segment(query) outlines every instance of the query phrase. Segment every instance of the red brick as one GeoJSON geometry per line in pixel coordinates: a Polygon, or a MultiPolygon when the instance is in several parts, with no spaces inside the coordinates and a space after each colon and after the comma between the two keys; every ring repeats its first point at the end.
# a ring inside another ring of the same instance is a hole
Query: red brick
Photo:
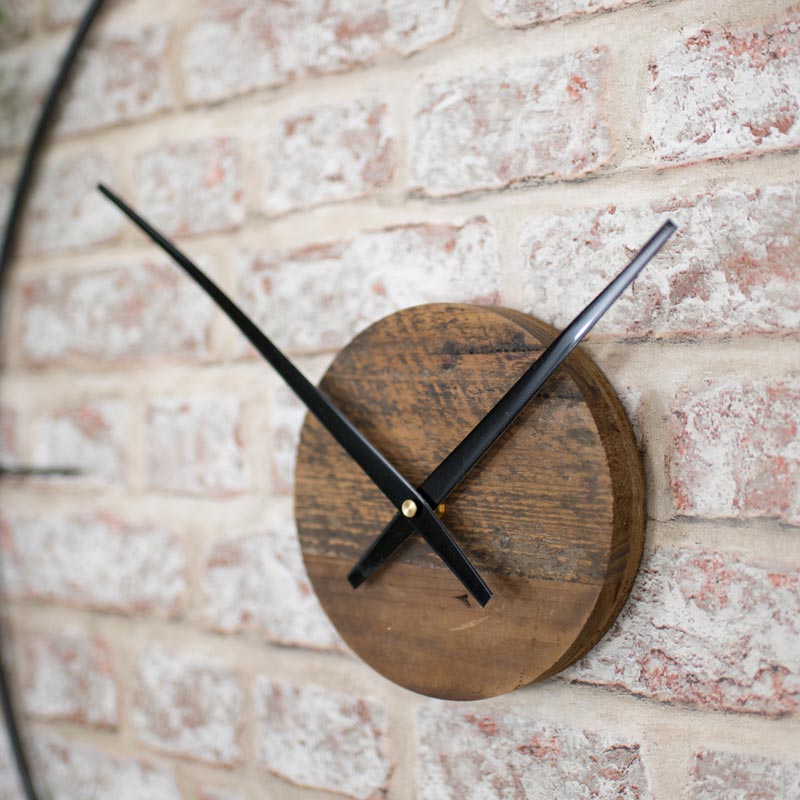
{"type": "Polygon", "coordinates": [[[416,110],[410,160],[412,186],[428,195],[443,196],[487,189],[499,189],[532,180],[575,179],[595,171],[611,159],[612,141],[602,108],[607,62],[605,50],[594,48],[559,56],[530,61],[499,70],[486,70],[425,85],[416,110]]]}
{"type": "Polygon", "coordinates": [[[55,73],[58,57],[57,49],[52,45],[39,46],[32,49],[7,51],[0,53],[0,108],[4,109],[0,117],[0,151],[19,146],[25,143],[30,135],[40,106],[55,73]]]}
{"type": "Polygon", "coordinates": [[[267,132],[264,159],[267,176],[262,206],[267,214],[276,214],[331,202],[362,197],[372,194],[390,181],[394,170],[396,145],[386,105],[378,100],[360,100],[343,105],[321,107],[282,119],[267,132]]]}
{"type": "Polygon", "coordinates": [[[735,380],[726,382],[710,382],[702,387],[682,392],[674,402],[670,432],[672,451],[670,462],[671,485],[677,512],[689,516],[735,518],[771,516],[792,524],[800,523],[800,380],[774,381],[735,380]]]}
{"type": "Polygon", "coordinates": [[[70,721],[105,728],[116,728],[118,720],[117,688],[109,646],[103,638],[89,635],[82,631],[53,631],[20,636],[22,657],[18,674],[22,701],[27,713],[39,718],[70,721]]]}
{"type": "Polygon", "coordinates": [[[384,796],[393,768],[386,751],[388,746],[386,715],[384,708],[376,702],[353,694],[329,690],[316,686],[296,686],[258,676],[255,685],[255,703],[257,718],[257,760],[272,772],[296,784],[338,793],[361,800],[384,796]]]}
{"type": "Polygon", "coordinates": [[[763,714],[776,717],[796,713],[800,705],[800,571],[762,567],[730,555],[683,548],[662,547],[646,555],[629,600],[611,630],[584,660],[564,674],[573,681],[619,689],[663,702],[696,706],[700,708],[763,714]]]}
{"type": "Polygon", "coordinates": [[[79,470],[79,474],[68,478],[52,478],[59,481],[68,480],[72,486],[76,481],[91,484],[119,484],[125,482],[127,469],[125,445],[129,426],[129,415],[127,407],[122,400],[98,400],[65,406],[32,415],[32,460],[34,465],[43,468],[67,468],[79,470]]]}
{"type": "Polygon", "coordinates": [[[531,218],[523,230],[520,247],[525,309],[562,327],[618,273],[668,216],[676,222],[679,231],[597,326],[591,336],[659,337],[767,333],[800,329],[800,273],[796,256],[800,239],[795,220],[800,210],[800,184],[790,183],[759,188],[732,185],[714,193],[643,203],[628,203],[531,218]]]}
{"type": "Polygon", "coordinates": [[[418,793],[427,800],[450,800],[454,798],[523,798],[532,797],[565,798],[618,798],[622,800],[645,800],[652,797],[648,775],[638,742],[621,739],[609,732],[594,732],[575,727],[545,723],[530,714],[494,708],[486,704],[437,703],[424,705],[418,715],[418,793]]]}
{"type": "Polygon", "coordinates": [[[201,13],[188,32],[182,64],[187,96],[192,103],[222,99],[258,88],[279,85],[303,76],[341,72],[372,62],[389,51],[407,55],[452,34],[461,5],[448,0],[412,0],[402,3],[383,0],[355,5],[347,0],[306,3],[249,3],[244,0],[206,0],[201,13]]]}
{"type": "Polygon", "coordinates": [[[96,152],[46,162],[35,180],[26,213],[23,231],[23,246],[36,253],[64,251],[112,241],[118,237],[123,228],[123,218],[117,210],[96,191],[97,182],[104,182],[115,185],[117,169],[110,155],[96,152]]]}
{"type": "Polygon", "coordinates": [[[221,542],[213,548],[207,559],[204,584],[206,618],[213,629],[226,633],[253,630],[269,641],[279,645],[344,650],[344,644],[324,614],[311,587],[302,562],[294,524],[288,520],[277,523],[269,532],[246,535],[221,542]]]}
{"type": "Polygon", "coordinates": [[[723,797],[727,800],[786,800],[800,796],[800,763],[796,761],[781,760],[769,757],[705,750],[694,754],[690,775],[690,787],[686,796],[691,800],[718,800],[723,797]]]}
{"type": "Polygon", "coordinates": [[[93,747],[50,734],[34,736],[33,760],[33,772],[47,796],[64,800],[86,800],[90,798],[114,798],[118,800],[183,800],[172,771],[143,760],[112,756],[93,747]]]}
{"type": "Polygon", "coordinates": [[[31,279],[22,283],[20,339],[18,349],[26,363],[34,366],[121,367],[137,362],[170,359],[185,361],[203,360],[211,356],[211,329],[215,313],[214,306],[180,270],[171,263],[147,261],[139,264],[116,265],[80,272],[53,272],[44,277],[31,279]]]}
{"type": "Polygon", "coordinates": [[[162,751],[179,756],[216,764],[233,765],[239,762],[241,754],[239,741],[243,718],[243,694],[236,675],[230,670],[202,657],[178,657],[159,649],[151,649],[141,655],[137,662],[133,719],[137,734],[142,741],[162,751]]]}
{"type": "Polygon", "coordinates": [[[644,0],[491,0],[489,15],[498,24],[505,26],[525,27],[564,18],[569,18],[621,8],[644,0]]]}
{"type": "Polygon", "coordinates": [[[181,542],[173,535],[159,528],[132,525],[107,514],[85,514],[63,515],[43,512],[37,516],[4,514],[0,519],[0,540],[3,550],[2,565],[5,589],[15,596],[113,611],[175,614],[182,605],[186,588],[185,559],[181,542]]]}
{"type": "Polygon", "coordinates": [[[147,477],[148,486],[155,490],[204,495],[208,493],[229,494],[246,490],[250,484],[250,476],[245,459],[241,429],[242,421],[242,400],[232,395],[200,395],[188,397],[167,397],[152,400],[147,407],[145,440],[147,477]]]}
{"type": "Polygon", "coordinates": [[[33,12],[33,5],[30,0],[0,0],[0,46],[19,39],[27,35],[30,31],[33,12]]]}
{"type": "Polygon", "coordinates": [[[347,343],[357,331],[398,309],[417,304],[435,301],[489,303],[497,301],[499,286],[498,260],[493,229],[484,218],[476,218],[462,225],[410,225],[365,233],[351,240],[316,245],[282,253],[243,253],[238,266],[237,295],[246,310],[281,345],[295,351],[310,353],[337,349],[347,343]]]}
{"type": "Polygon", "coordinates": [[[156,226],[170,236],[183,236],[231,229],[240,225],[245,219],[240,143],[229,136],[163,144],[137,157],[134,178],[137,191],[138,205],[156,226]]]}
{"type": "Polygon", "coordinates": [[[766,21],[747,29],[736,30],[711,28],[694,31],[687,37],[664,48],[650,67],[651,80],[644,113],[643,131],[652,148],[656,162],[666,165],[798,147],[800,142],[800,8],[795,6],[776,21],[766,21]]]}
{"type": "Polygon", "coordinates": [[[98,33],[83,49],[72,81],[63,102],[57,129],[63,133],[83,132],[148,116],[173,106],[173,93],[169,73],[168,50],[171,31],[165,25],[139,26],[128,25],[98,33]]]}

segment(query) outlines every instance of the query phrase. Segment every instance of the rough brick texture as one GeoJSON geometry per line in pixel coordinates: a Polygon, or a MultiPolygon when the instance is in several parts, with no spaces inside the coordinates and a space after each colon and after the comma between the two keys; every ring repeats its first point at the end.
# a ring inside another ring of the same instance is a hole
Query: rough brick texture
{"type": "Polygon", "coordinates": [[[23,245],[36,253],[63,251],[111,241],[119,235],[123,226],[123,219],[119,212],[95,190],[98,181],[115,185],[117,171],[111,156],[100,151],[46,162],[34,183],[23,231],[23,245]]]}
{"type": "Polygon", "coordinates": [[[568,798],[576,800],[595,798],[618,798],[622,800],[644,800],[652,797],[639,743],[617,738],[608,733],[591,732],[572,727],[552,725],[538,721],[535,714],[496,710],[485,704],[460,704],[430,703],[422,707],[418,717],[418,792],[427,800],[450,800],[454,798],[500,798],[504,800],[519,798],[568,798]]]}
{"type": "Polygon", "coordinates": [[[727,800],[785,800],[800,796],[800,763],[763,757],[730,752],[700,751],[694,755],[690,776],[689,790],[686,796],[689,800],[718,800],[723,797],[727,800]]]}
{"type": "Polygon", "coordinates": [[[438,81],[425,86],[416,111],[411,152],[412,184],[429,195],[440,196],[485,189],[498,189],[533,179],[571,179],[593,172],[609,160],[612,149],[610,131],[604,119],[602,105],[607,59],[605,51],[596,48],[494,70],[438,81]]]}
{"type": "Polygon", "coordinates": [[[240,760],[239,740],[243,709],[243,694],[236,676],[232,671],[202,657],[188,658],[175,656],[159,649],[152,649],[141,655],[137,662],[133,719],[137,733],[141,740],[162,751],[210,763],[231,765],[240,760]]]}
{"type": "Polygon", "coordinates": [[[258,718],[257,739],[257,759],[271,771],[296,784],[339,793],[361,800],[383,796],[383,791],[388,785],[392,767],[387,754],[387,728],[384,708],[374,701],[348,693],[331,691],[317,686],[294,686],[261,676],[255,680],[255,701],[258,718]]]}
{"type": "Polygon", "coordinates": [[[196,800],[245,800],[245,795],[239,792],[220,789],[209,787],[202,787],[198,792],[196,800]]]}
{"type": "Polygon", "coordinates": [[[294,486],[294,473],[297,448],[303,421],[306,413],[306,407],[287,386],[278,386],[273,394],[270,409],[270,421],[273,446],[271,452],[273,483],[273,490],[280,494],[292,494],[294,486]]]}
{"type": "Polygon", "coordinates": [[[672,454],[670,464],[671,484],[677,511],[688,516],[741,518],[771,515],[791,524],[800,524],[800,380],[767,382],[753,381],[714,382],[700,388],[681,393],[674,403],[671,430],[672,454]]]}
{"type": "Polygon", "coordinates": [[[116,400],[100,400],[62,407],[35,415],[32,422],[32,453],[34,465],[44,468],[66,468],[79,471],[77,475],[68,479],[92,484],[123,483],[126,475],[126,447],[129,424],[129,414],[124,402],[116,400]]]}
{"type": "Polygon", "coordinates": [[[135,163],[135,182],[139,206],[154,225],[167,235],[180,236],[232,229],[241,224],[245,217],[240,143],[229,137],[217,137],[165,144],[140,155],[135,163]]]}
{"type": "Polygon", "coordinates": [[[212,628],[228,633],[244,630],[254,630],[276,644],[306,646],[318,649],[342,649],[344,645],[318,604],[303,566],[293,522],[286,520],[268,532],[248,535],[222,542],[214,547],[207,560],[205,580],[206,616],[212,628]]]}
{"type": "Polygon", "coordinates": [[[334,201],[362,197],[373,193],[390,180],[393,173],[396,147],[386,104],[376,100],[360,100],[343,105],[321,107],[285,118],[272,127],[267,134],[264,152],[264,167],[267,177],[262,206],[266,213],[275,214],[334,201]]]}
{"type": "Polygon", "coordinates": [[[485,219],[473,219],[460,227],[449,225],[414,225],[365,233],[352,240],[312,246],[299,250],[273,254],[244,253],[240,259],[238,274],[238,296],[246,310],[277,343],[294,351],[313,352],[336,349],[347,343],[357,331],[398,309],[420,303],[441,301],[487,303],[497,300],[499,284],[498,265],[493,229],[485,219]]]}
{"type": "Polygon", "coordinates": [[[152,401],[147,408],[145,448],[148,486],[157,490],[203,495],[209,492],[224,494],[242,491],[249,486],[249,473],[245,461],[241,428],[242,402],[237,396],[198,395],[197,396],[160,398],[152,401]]]}
{"type": "Polygon", "coordinates": [[[100,33],[83,49],[75,71],[75,77],[65,98],[58,126],[60,131],[66,133],[82,132],[140,118],[168,108],[172,103],[172,92],[167,55],[171,31],[165,26],[135,26],[129,25],[100,33]]]}
{"type": "Polygon", "coordinates": [[[10,743],[4,726],[0,732],[0,798],[3,800],[26,800],[23,794],[17,775],[10,743]]]}
{"type": "Polygon", "coordinates": [[[22,700],[27,713],[40,718],[63,720],[107,728],[116,728],[118,719],[117,687],[108,643],[101,637],[88,635],[82,631],[56,632],[52,631],[22,636],[22,662],[18,674],[22,700]]]}
{"type": "Polygon", "coordinates": [[[43,99],[56,68],[58,55],[52,47],[40,46],[30,50],[11,50],[0,54],[0,108],[4,109],[0,117],[0,151],[22,145],[28,138],[32,130],[38,108],[43,99]]]}
{"type": "Polygon", "coordinates": [[[617,9],[643,0],[490,0],[489,15],[498,23],[505,26],[528,26],[567,17],[572,17],[617,9]]]}
{"type": "Polygon", "coordinates": [[[174,265],[162,261],[128,265],[109,266],[94,270],[76,272],[54,271],[43,277],[22,283],[20,349],[24,361],[37,366],[49,365],[95,367],[101,363],[109,367],[129,365],[133,362],[167,359],[195,361],[209,357],[211,350],[211,327],[215,308],[202,292],[174,265]]]}
{"type": "Polygon", "coordinates": [[[800,143],[800,8],[796,6],[779,21],[744,30],[703,29],[661,51],[651,66],[651,84],[645,107],[643,130],[657,162],[664,164],[677,163],[796,147],[800,143]]]}
{"type": "Polygon", "coordinates": [[[0,0],[0,46],[29,34],[34,9],[30,0],[0,0]]]}
{"type": "Polygon", "coordinates": [[[654,554],[646,554],[630,598],[613,628],[582,662],[564,674],[572,680],[616,688],[665,702],[696,705],[700,707],[781,716],[797,712],[800,702],[800,572],[760,567],[725,554],[662,546],[654,554]]]}
{"type": "Polygon", "coordinates": [[[88,800],[92,798],[113,798],[117,800],[183,800],[172,771],[143,760],[112,756],[88,746],[74,743],[65,738],[48,735],[37,735],[34,742],[33,757],[34,774],[39,777],[48,797],[57,797],[61,800],[88,800]]]}
{"type": "Polygon", "coordinates": [[[57,515],[44,512],[34,517],[7,514],[0,518],[0,533],[2,537],[4,588],[14,595],[115,611],[175,613],[181,604],[186,585],[184,555],[180,541],[173,535],[157,528],[135,527],[109,515],[99,514],[57,515]]]}
{"type": "Polygon", "coordinates": [[[446,0],[412,0],[401,3],[390,0],[354,4],[348,0],[253,4],[242,0],[206,0],[202,13],[189,30],[182,62],[187,95],[194,102],[220,99],[256,88],[279,85],[301,76],[340,72],[368,63],[389,52],[412,53],[446,36],[453,31],[460,4],[446,0]]]}
{"type": "Polygon", "coordinates": [[[22,448],[22,436],[20,420],[21,418],[18,409],[7,405],[0,405],[0,464],[7,465],[13,465],[20,462],[22,448]]]}
{"type": "Polygon", "coordinates": [[[582,209],[562,214],[538,216],[528,221],[520,238],[525,309],[562,327],[618,273],[665,219],[672,218],[679,231],[599,323],[592,335],[669,337],[686,335],[763,333],[800,330],[800,263],[796,257],[800,237],[795,220],[800,210],[800,185],[792,183],[759,188],[731,185],[720,191],[693,197],[638,204],[623,203],[599,209],[582,209]]]}

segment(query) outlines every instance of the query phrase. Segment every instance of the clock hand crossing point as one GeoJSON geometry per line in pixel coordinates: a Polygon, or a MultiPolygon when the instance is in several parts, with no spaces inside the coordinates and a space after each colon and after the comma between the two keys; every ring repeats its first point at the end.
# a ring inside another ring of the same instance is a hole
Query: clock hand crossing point
{"type": "MultiPolygon", "coordinates": [[[[559,335],[498,402],[440,464],[418,488],[437,508],[463,480],[558,369],[578,344],[659,251],[676,230],[674,223],[667,220],[622,271],[575,318],[559,335]]],[[[394,554],[407,540],[413,531],[398,513],[365,552],[347,576],[353,588],[357,588],[394,554]]]]}
{"type": "Polygon", "coordinates": [[[327,397],[308,380],[234,302],[196,265],[172,243],[105,186],[99,184],[98,189],[185,271],[220,308],[283,379],[309,410],[393,504],[417,532],[421,535],[481,606],[485,606],[493,594],[472,564],[425,499],[331,402],[327,397]]]}

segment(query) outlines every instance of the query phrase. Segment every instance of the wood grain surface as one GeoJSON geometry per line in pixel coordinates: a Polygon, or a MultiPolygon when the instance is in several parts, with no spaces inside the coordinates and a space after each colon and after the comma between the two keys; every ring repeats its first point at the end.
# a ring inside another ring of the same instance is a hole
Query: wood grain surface
{"type": "MultiPolygon", "coordinates": [[[[356,591],[346,581],[348,571],[395,513],[392,506],[313,418],[306,416],[299,445],[296,470],[295,513],[306,568],[322,606],[348,645],[366,662],[393,682],[422,694],[449,699],[477,699],[497,695],[557,673],[586,653],[602,636],[625,602],[640,560],[645,524],[645,483],[640,455],[622,405],[598,367],[578,349],[448,500],[443,520],[493,590],[493,600],[482,610],[421,538],[413,536],[397,555],[356,591]]],[[[506,309],[449,304],[412,307],[385,318],[355,338],[336,358],[320,384],[336,404],[414,485],[419,485],[539,355],[556,334],[551,327],[524,314],[506,309]]]]}

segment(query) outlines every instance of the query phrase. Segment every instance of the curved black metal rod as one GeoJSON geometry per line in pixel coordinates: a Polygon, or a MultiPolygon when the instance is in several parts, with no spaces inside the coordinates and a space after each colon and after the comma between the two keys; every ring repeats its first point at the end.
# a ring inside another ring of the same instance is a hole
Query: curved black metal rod
{"type": "MultiPolygon", "coordinates": [[[[17,230],[42,148],[49,132],[61,93],[68,79],[80,49],[105,0],[92,0],[78,26],[67,50],[41,110],[25,154],[15,189],[0,246],[0,293],[5,283],[16,239],[17,230]]],[[[2,706],[6,730],[25,797],[29,800],[38,800],[27,758],[25,754],[11,700],[10,685],[7,674],[0,640],[0,702],[2,706]]]]}

